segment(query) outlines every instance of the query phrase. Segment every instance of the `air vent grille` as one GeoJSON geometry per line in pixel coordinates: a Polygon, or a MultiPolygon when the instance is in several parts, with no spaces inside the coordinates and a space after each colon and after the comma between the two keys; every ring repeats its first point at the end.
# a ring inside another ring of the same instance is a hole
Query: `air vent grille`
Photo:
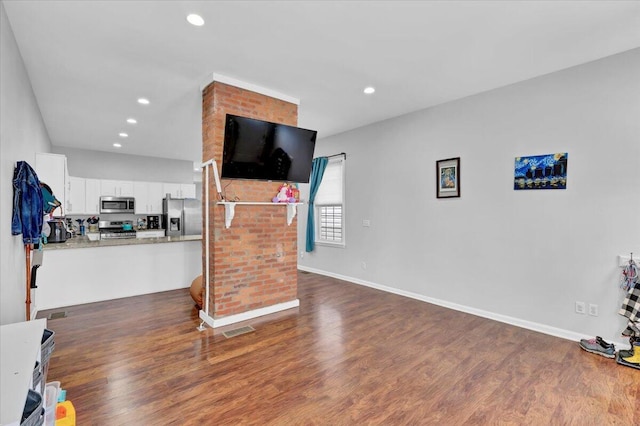
{"type": "Polygon", "coordinates": [[[238,328],[223,332],[223,335],[227,338],[236,337],[236,336],[248,333],[255,331],[255,329],[251,326],[245,326],[238,328]]]}

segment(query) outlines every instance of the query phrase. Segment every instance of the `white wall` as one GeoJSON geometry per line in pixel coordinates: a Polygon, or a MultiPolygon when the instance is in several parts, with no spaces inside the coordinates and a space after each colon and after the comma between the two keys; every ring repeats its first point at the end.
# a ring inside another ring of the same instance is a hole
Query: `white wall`
{"type": "Polygon", "coordinates": [[[192,183],[196,180],[201,182],[201,173],[194,173],[193,162],[189,161],[162,158],[96,151],[54,146],[52,152],[65,155],[67,160],[69,175],[84,178],[148,181],[179,183],[192,183]]]}
{"type": "MultiPolygon", "coordinates": [[[[621,54],[320,140],[315,155],[327,155],[346,151],[346,249],[319,247],[299,260],[300,268],[324,272],[368,285],[389,287],[393,291],[529,326],[566,337],[599,335],[617,339],[626,322],[617,313],[622,301],[616,255],[633,252],[640,256],[640,55],[640,48],[621,54]],[[544,154],[568,152],[568,179],[567,190],[513,191],[513,172],[515,156],[544,154]],[[435,160],[461,156],[461,199],[435,199],[435,160]],[[599,304],[599,317],[575,314],[575,301],[599,304]],[[371,228],[362,227],[362,219],[371,219],[371,228]]],[[[307,207],[299,209],[299,250],[303,250],[307,207]]]]}
{"type": "Polygon", "coordinates": [[[45,127],[20,53],[2,3],[0,3],[0,324],[5,324],[22,321],[26,318],[25,309],[26,288],[25,253],[21,235],[11,236],[11,226],[13,199],[13,186],[12,182],[15,163],[19,161],[25,161],[35,168],[35,152],[50,152],[51,146],[47,131],[45,127]]]}

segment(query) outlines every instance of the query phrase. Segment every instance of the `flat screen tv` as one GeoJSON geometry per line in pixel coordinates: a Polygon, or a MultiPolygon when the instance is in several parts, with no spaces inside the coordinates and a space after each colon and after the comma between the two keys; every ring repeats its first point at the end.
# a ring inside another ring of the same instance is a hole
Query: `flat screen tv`
{"type": "Polygon", "coordinates": [[[305,183],[309,182],[317,132],[296,127],[233,115],[227,113],[226,120],[221,177],[233,179],[249,179],[305,183]]]}

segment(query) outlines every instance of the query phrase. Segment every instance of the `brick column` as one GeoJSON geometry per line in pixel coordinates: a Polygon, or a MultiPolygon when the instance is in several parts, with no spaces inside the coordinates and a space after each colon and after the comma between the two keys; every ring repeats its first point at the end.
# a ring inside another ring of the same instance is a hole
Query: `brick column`
{"type": "MultiPolygon", "coordinates": [[[[210,282],[203,284],[210,286],[209,315],[215,319],[226,316],[245,312],[297,299],[297,217],[289,227],[286,220],[286,208],[271,206],[236,206],[234,219],[230,228],[226,230],[224,220],[224,207],[215,204],[217,192],[212,178],[209,183],[210,205],[210,282]]],[[[203,90],[203,161],[215,158],[221,170],[223,149],[226,113],[294,126],[297,126],[297,105],[254,92],[214,81],[203,90]]],[[[268,202],[275,196],[281,183],[244,180],[225,180],[221,182],[228,199],[238,197],[241,201],[268,202]]]]}

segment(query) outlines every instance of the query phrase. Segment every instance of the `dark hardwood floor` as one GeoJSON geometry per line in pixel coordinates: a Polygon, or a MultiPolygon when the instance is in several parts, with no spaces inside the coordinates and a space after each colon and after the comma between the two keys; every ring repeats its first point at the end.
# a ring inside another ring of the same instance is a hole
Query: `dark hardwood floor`
{"type": "MultiPolygon", "coordinates": [[[[216,329],[197,332],[198,316],[187,289],[66,308],[68,317],[48,321],[48,328],[55,330],[55,348],[50,361],[48,381],[59,380],[77,411],[77,425],[464,425],[522,424],[539,425],[640,425],[640,371],[617,365],[615,361],[582,351],[576,343],[318,275],[299,273],[299,308],[261,322],[253,319],[254,332],[227,339],[216,329]]],[[[61,309],[40,312],[42,318],[61,309]]]]}

